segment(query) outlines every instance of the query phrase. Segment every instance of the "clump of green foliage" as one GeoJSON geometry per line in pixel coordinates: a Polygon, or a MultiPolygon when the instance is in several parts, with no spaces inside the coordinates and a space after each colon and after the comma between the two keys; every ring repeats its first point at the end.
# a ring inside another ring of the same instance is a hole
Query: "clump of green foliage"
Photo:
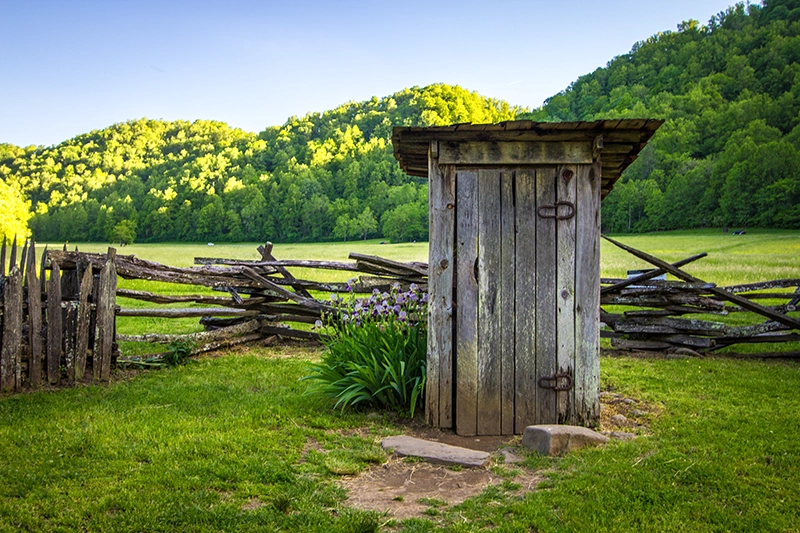
{"type": "Polygon", "coordinates": [[[328,329],[331,334],[326,342],[327,349],[320,363],[312,365],[310,374],[304,378],[315,382],[310,391],[322,394],[336,400],[335,406],[343,410],[357,405],[381,407],[413,416],[417,405],[422,401],[426,378],[426,358],[427,348],[426,314],[427,294],[412,284],[408,291],[402,291],[396,283],[389,292],[380,293],[377,288],[368,299],[342,299],[332,296],[336,311],[327,317],[328,329]]]}

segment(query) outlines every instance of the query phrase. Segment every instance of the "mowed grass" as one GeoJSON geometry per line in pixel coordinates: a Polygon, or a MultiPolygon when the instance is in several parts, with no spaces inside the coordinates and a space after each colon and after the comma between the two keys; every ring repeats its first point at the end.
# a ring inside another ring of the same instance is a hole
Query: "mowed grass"
{"type": "MultiPolygon", "coordinates": [[[[800,531],[800,366],[795,362],[744,361],[715,358],[663,359],[602,358],[600,387],[648,403],[660,414],[650,416],[651,436],[584,450],[554,460],[529,457],[523,465],[541,470],[547,480],[534,492],[522,495],[512,480],[458,506],[440,506],[437,514],[395,523],[389,517],[350,509],[336,479],[385,460],[377,443],[383,435],[404,432],[402,421],[364,412],[341,414],[320,398],[305,395],[306,383],[298,380],[319,352],[254,348],[215,358],[203,358],[184,367],[143,373],[111,384],[0,397],[0,531],[401,531],[405,532],[736,531],[800,531]]],[[[798,232],[749,232],[744,237],[705,232],[675,232],[655,235],[617,237],[624,242],[672,261],[706,250],[710,256],[685,269],[719,285],[800,276],[798,232]],[[718,261],[714,268],[702,271],[703,262],[718,261]]],[[[181,249],[187,266],[195,256],[229,257],[241,245],[242,258],[256,258],[255,244],[226,246],[154,245],[119,250],[174,265],[181,249]]],[[[291,245],[297,258],[345,259],[350,250],[387,256],[392,246],[371,242],[342,246],[338,255],[331,245],[291,245]]],[[[647,266],[603,243],[603,277],[620,277],[626,269],[647,266]]],[[[393,256],[400,260],[425,260],[427,244],[408,245],[416,257],[393,256]]],[[[275,245],[275,257],[290,258],[283,245],[275,245]]]]}

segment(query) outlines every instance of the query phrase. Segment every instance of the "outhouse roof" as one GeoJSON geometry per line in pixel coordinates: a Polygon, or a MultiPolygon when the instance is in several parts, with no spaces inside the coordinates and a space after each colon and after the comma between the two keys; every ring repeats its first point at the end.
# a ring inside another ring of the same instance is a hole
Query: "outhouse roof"
{"type": "Polygon", "coordinates": [[[665,121],[650,119],[619,119],[609,120],[570,122],[535,122],[526,120],[502,122],[497,124],[459,124],[448,126],[422,127],[394,127],[392,138],[394,154],[404,171],[412,176],[428,177],[428,151],[431,141],[464,142],[494,142],[517,141],[562,142],[588,141],[593,143],[602,135],[602,148],[598,145],[602,169],[602,198],[606,196],[622,173],[635,159],[658,128],[665,121]]]}

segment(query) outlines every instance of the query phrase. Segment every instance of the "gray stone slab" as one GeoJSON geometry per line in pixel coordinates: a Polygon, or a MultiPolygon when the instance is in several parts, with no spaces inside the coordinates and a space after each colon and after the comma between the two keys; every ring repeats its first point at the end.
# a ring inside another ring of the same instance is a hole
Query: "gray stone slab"
{"type": "Polygon", "coordinates": [[[485,465],[490,457],[490,453],[425,440],[402,435],[384,438],[381,443],[383,449],[392,449],[397,455],[419,457],[429,462],[458,465],[469,467],[480,467],[485,465]]]}
{"type": "Polygon", "coordinates": [[[526,427],[523,435],[522,444],[544,455],[552,456],[565,454],[573,450],[588,446],[596,446],[608,442],[609,438],[585,427],[554,424],[550,425],[538,425],[526,427]]]}

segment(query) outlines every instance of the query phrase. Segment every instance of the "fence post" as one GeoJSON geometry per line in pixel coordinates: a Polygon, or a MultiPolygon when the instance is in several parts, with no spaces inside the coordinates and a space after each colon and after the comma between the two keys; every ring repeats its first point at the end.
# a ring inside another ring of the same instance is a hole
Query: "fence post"
{"type": "Polygon", "coordinates": [[[21,385],[22,309],[22,277],[19,268],[12,263],[3,288],[3,297],[4,303],[2,333],[2,348],[0,352],[0,390],[5,391],[19,389],[21,385]]]}
{"type": "Polygon", "coordinates": [[[52,261],[51,267],[50,278],[48,282],[47,301],[47,370],[48,382],[52,385],[58,384],[60,380],[60,363],[62,347],[62,322],[61,299],[60,269],[56,261],[52,261]]]}
{"type": "Polygon", "coordinates": [[[79,293],[76,335],[75,379],[79,381],[83,379],[85,372],[87,353],[89,345],[89,341],[91,310],[88,300],[92,291],[93,281],[92,265],[88,264],[84,271],[80,282],[79,293]]]}
{"type": "Polygon", "coordinates": [[[27,283],[29,356],[28,363],[28,378],[32,388],[36,389],[41,385],[42,339],[41,335],[42,327],[41,288],[41,281],[37,276],[35,250],[35,244],[32,240],[27,260],[28,264],[26,274],[27,283]]]}
{"type": "Polygon", "coordinates": [[[115,333],[115,306],[117,279],[114,261],[116,253],[115,248],[109,247],[106,263],[101,271],[100,276],[98,295],[95,343],[95,352],[94,363],[100,362],[99,369],[94,369],[94,378],[106,381],[110,379],[111,360],[115,333]]]}

